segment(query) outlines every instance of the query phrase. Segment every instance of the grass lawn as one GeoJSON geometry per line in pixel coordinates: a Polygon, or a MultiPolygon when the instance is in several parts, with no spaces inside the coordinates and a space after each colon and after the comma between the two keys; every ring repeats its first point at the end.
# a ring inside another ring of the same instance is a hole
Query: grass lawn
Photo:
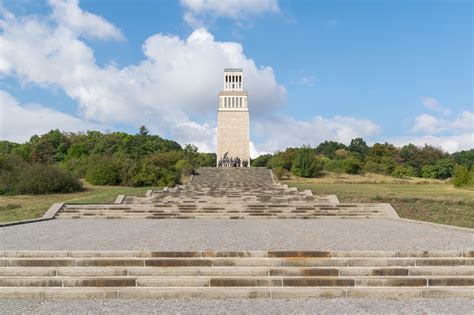
{"type": "Polygon", "coordinates": [[[329,173],[320,178],[309,179],[293,177],[280,182],[302,189],[310,189],[315,194],[336,194],[341,202],[376,202],[391,203],[401,218],[405,218],[464,227],[474,228],[474,187],[464,188],[454,188],[452,184],[444,181],[419,179],[420,178],[400,179],[387,176],[373,174],[359,175],[350,175],[329,173]]]}
{"type": "Polygon", "coordinates": [[[66,194],[32,195],[4,196],[0,196],[0,222],[6,222],[38,218],[42,216],[53,203],[61,202],[80,203],[106,203],[113,202],[117,196],[122,194],[129,195],[143,196],[148,189],[154,189],[149,187],[142,187],[138,188],[117,186],[95,186],[84,183],[85,190],[81,192],[66,194]]]}

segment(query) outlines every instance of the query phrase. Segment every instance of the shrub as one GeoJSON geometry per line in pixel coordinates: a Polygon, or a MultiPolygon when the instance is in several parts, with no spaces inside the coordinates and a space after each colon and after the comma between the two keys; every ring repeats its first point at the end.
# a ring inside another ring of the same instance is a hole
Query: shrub
{"type": "Polygon", "coordinates": [[[384,173],[384,167],[382,164],[372,161],[367,161],[364,165],[363,169],[367,172],[374,173],[384,173]]]}
{"type": "Polygon", "coordinates": [[[298,152],[292,166],[291,172],[295,175],[303,177],[315,177],[321,174],[321,172],[323,169],[323,160],[315,156],[314,150],[307,146],[303,146],[298,152]]]}
{"type": "Polygon", "coordinates": [[[69,193],[82,190],[82,185],[78,178],[72,174],[55,166],[35,164],[26,168],[19,174],[18,179],[13,190],[14,194],[39,194],[62,193],[69,193]]]}
{"type": "MultiPolygon", "coordinates": [[[[454,170],[454,176],[453,183],[455,187],[461,187],[469,185],[470,183],[474,183],[474,179],[471,175],[467,167],[463,165],[457,165],[454,170]]],[[[472,170],[471,173],[474,173],[472,170]]]]}
{"type": "Polygon", "coordinates": [[[362,168],[362,163],[357,160],[357,159],[353,157],[350,157],[343,160],[343,168],[345,173],[350,174],[358,174],[361,172],[362,168]]]}
{"type": "Polygon", "coordinates": [[[437,170],[435,166],[433,165],[424,165],[421,169],[421,177],[424,178],[436,178],[437,174],[437,170]]]}
{"type": "Polygon", "coordinates": [[[116,185],[120,184],[120,168],[111,157],[101,157],[92,159],[86,173],[86,179],[90,184],[97,185],[116,185]]]}
{"type": "Polygon", "coordinates": [[[416,174],[415,169],[411,166],[404,166],[398,165],[400,166],[396,166],[391,175],[398,178],[408,177],[412,177],[416,176],[416,174]]]}
{"type": "Polygon", "coordinates": [[[288,176],[289,174],[289,172],[285,169],[282,167],[277,167],[273,169],[273,172],[279,181],[280,180],[283,178],[288,176]]]}
{"type": "Polygon", "coordinates": [[[256,159],[252,160],[251,166],[254,167],[267,167],[272,156],[271,154],[265,154],[257,157],[256,159]]]}
{"type": "Polygon", "coordinates": [[[131,185],[136,187],[153,186],[158,186],[161,176],[159,167],[147,163],[143,163],[132,178],[131,181],[131,185]]]}
{"type": "Polygon", "coordinates": [[[326,170],[338,173],[343,173],[344,171],[343,160],[337,159],[332,159],[334,160],[329,160],[325,163],[324,167],[326,170]]]}
{"type": "Polygon", "coordinates": [[[193,167],[190,162],[189,162],[186,160],[180,160],[176,163],[175,167],[178,173],[184,175],[184,176],[188,176],[192,175],[194,171],[193,167]]]}
{"type": "Polygon", "coordinates": [[[436,171],[436,178],[441,179],[446,179],[452,177],[452,176],[454,172],[454,164],[452,160],[448,158],[444,158],[437,161],[435,165],[436,171]]]}
{"type": "Polygon", "coordinates": [[[338,159],[330,160],[325,163],[325,166],[326,170],[339,173],[356,174],[358,174],[362,172],[362,164],[359,160],[354,157],[347,157],[349,158],[342,159],[338,159]]]}

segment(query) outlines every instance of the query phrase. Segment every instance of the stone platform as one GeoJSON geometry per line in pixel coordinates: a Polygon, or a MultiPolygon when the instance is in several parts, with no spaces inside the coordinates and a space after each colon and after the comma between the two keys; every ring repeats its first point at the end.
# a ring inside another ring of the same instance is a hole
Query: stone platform
{"type": "Polygon", "coordinates": [[[132,218],[163,219],[173,218],[180,219],[234,219],[257,218],[298,219],[318,219],[330,217],[347,218],[380,218],[387,217],[398,218],[397,214],[389,204],[372,204],[340,203],[335,195],[313,195],[310,190],[302,191],[275,182],[272,175],[271,171],[265,168],[200,168],[187,185],[173,188],[166,188],[161,191],[149,191],[146,197],[139,197],[125,196],[118,198],[116,204],[66,204],[61,207],[55,218],[66,219],[99,218],[116,219],[132,218]]]}

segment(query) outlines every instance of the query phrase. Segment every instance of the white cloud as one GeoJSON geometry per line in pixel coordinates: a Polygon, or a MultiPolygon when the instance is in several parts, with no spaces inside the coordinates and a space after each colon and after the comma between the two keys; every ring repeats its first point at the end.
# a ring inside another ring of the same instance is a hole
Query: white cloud
{"type": "MultiPolygon", "coordinates": [[[[410,143],[417,145],[421,145],[428,144],[440,147],[444,150],[451,153],[461,150],[468,150],[474,148],[474,113],[469,111],[464,111],[456,118],[452,120],[437,118],[428,114],[424,114],[420,115],[415,118],[415,124],[412,131],[421,133],[425,135],[418,136],[398,137],[391,140],[394,144],[403,145],[410,143]],[[443,135],[436,136],[435,134],[443,132],[443,135]]],[[[434,103],[432,105],[434,106],[438,103],[434,103]]]]}
{"type": "Polygon", "coordinates": [[[432,97],[427,96],[422,98],[422,104],[427,108],[433,111],[440,112],[444,114],[442,115],[449,115],[451,112],[452,111],[448,108],[440,104],[440,102],[436,99],[432,97]]]}
{"type": "Polygon", "coordinates": [[[70,30],[79,35],[83,35],[87,37],[103,39],[111,39],[120,40],[124,39],[123,35],[121,31],[102,17],[82,10],[79,6],[79,0],[48,0],[53,9],[53,17],[61,26],[70,30]]]}
{"type": "Polygon", "coordinates": [[[469,150],[474,148],[474,132],[461,133],[461,134],[445,136],[438,136],[428,135],[416,137],[398,137],[387,140],[397,146],[402,146],[411,143],[418,146],[423,146],[426,144],[441,148],[445,151],[451,153],[463,150],[469,150]]]}
{"type": "Polygon", "coordinates": [[[313,87],[315,83],[316,79],[317,78],[313,75],[306,74],[302,74],[300,78],[296,80],[291,82],[292,84],[305,86],[308,87],[313,87]]]}
{"type": "Polygon", "coordinates": [[[446,129],[445,124],[444,122],[431,115],[427,114],[421,114],[415,118],[415,124],[411,131],[416,132],[437,133],[446,129]]]}
{"type": "Polygon", "coordinates": [[[297,120],[292,118],[279,116],[263,121],[254,122],[253,128],[257,137],[262,138],[262,144],[258,146],[259,150],[266,152],[271,152],[288,147],[293,147],[308,144],[312,146],[316,146],[320,143],[327,140],[333,140],[348,144],[351,139],[358,137],[367,137],[376,135],[380,130],[379,126],[367,119],[357,119],[352,117],[342,116],[337,116],[330,118],[325,118],[317,116],[308,121],[297,120]]]}
{"type": "Polygon", "coordinates": [[[279,12],[279,7],[276,0],[205,0],[181,0],[181,3],[185,10],[184,19],[191,27],[201,27],[204,25],[204,21],[208,18],[224,17],[239,21],[246,20],[257,15],[265,13],[275,13],[279,12]]]}
{"type": "MultiPolygon", "coordinates": [[[[47,88],[60,88],[79,104],[79,112],[84,120],[110,124],[119,123],[132,126],[146,125],[154,132],[167,136],[175,136],[180,143],[190,142],[199,145],[202,151],[214,147],[212,123],[204,123],[209,120],[208,113],[215,112],[217,105],[217,92],[222,89],[222,70],[227,67],[242,67],[244,72],[246,88],[251,96],[252,112],[256,115],[286,102],[286,89],[277,83],[272,68],[255,65],[254,61],[246,56],[241,45],[234,42],[219,42],[205,29],[198,29],[184,39],[174,36],[159,34],[149,37],[143,45],[144,58],[141,62],[120,68],[114,65],[101,67],[96,64],[93,50],[80,39],[81,34],[86,34],[98,19],[89,19],[90,14],[79,9],[75,1],[64,3],[55,2],[51,19],[32,16],[17,18],[12,15],[0,21],[0,74],[18,78],[23,83],[33,84],[47,88]],[[66,21],[56,17],[58,4],[66,11],[65,15],[80,16],[78,21],[66,21]]],[[[105,27],[102,34],[107,34],[105,27]]]]}
{"type": "Polygon", "coordinates": [[[47,132],[52,129],[59,129],[64,131],[73,132],[91,130],[106,130],[104,126],[88,122],[76,117],[36,104],[21,105],[15,98],[6,91],[0,90],[0,139],[4,139],[16,142],[22,142],[26,141],[34,134],[42,134],[47,132]]]}
{"type": "Polygon", "coordinates": [[[454,120],[440,119],[428,114],[421,114],[415,118],[415,124],[411,131],[415,132],[419,132],[429,134],[434,134],[439,133],[445,131],[455,132],[456,131],[470,131],[474,130],[474,113],[469,111],[465,111],[454,120]]]}
{"type": "Polygon", "coordinates": [[[464,111],[452,124],[453,129],[457,129],[465,131],[474,131],[474,112],[464,111]]]}

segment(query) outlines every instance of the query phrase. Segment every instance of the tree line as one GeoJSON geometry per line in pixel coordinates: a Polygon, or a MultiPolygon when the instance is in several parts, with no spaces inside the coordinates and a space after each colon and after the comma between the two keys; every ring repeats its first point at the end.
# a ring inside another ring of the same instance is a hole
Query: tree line
{"type": "Polygon", "coordinates": [[[5,141],[0,141],[0,194],[29,194],[64,193],[82,190],[82,182],[78,179],[84,179],[91,184],[98,185],[151,186],[172,186],[180,183],[182,176],[190,175],[195,168],[203,166],[215,166],[216,160],[215,154],[207,153],[200,153],[194,145],[187,145],[183,148],[177,142],[161,138],[157,135],[151,135],[143,125],[135,135],[120,132],[104,133],[97,131],[88,131],[84,133],[66,133],[55,129],[45,134],[32,136],[29,141],[22,144],[5,141]]]}
{"type": "MultiPolygon", "coordinates": [[[[75,192],[83,189],[81,178],[94,185],[152,186],[171,186],[181,183],[181,177],[191,175],[197,167],[216,166],[216,155],[212,153],[200,153],[194,145],[181,146],[175,141],[164,139],[157,135],[151,135],[143,125],[135,135],[122,132],[103,133],[98,131],[88,131],[84,133],[70,133],[53,130],[45,134],[32,136],[29,141],[21,144],[7,141],[0,141],[0,194],[34,194],[75,192]]],[[[360,174],[365,172],[385,174],[397,177],[413,177],[447,179],[452,178],[456,187],[474,184],[474,149],[449,154],[436,147],[427,145],[420,147],[410,144],[399,148],[387,143],[377,143],[369,147],[363,139],[357,137],[348,145],[333,141],[325,141],[316,147],[304,146],[259,156],[250,163],[255,167],[267,167],[272,169],[278,178],[283,178],[290,174],[303,177],[316,177],[327,171],[351,174],[360,174]]]]}
{"type": "Polygon", "coordinates": [[[347,145],[333,141],[326,141],[313,148],[306,146],[295,148],[288,148],[284,151],[279,151],[273,154],[262,155],[252,161],[252,166],[263,166],[271,168],[279,179],[291,174],[304,177],[319,177],[324,170],[341,173],[354,174],[360,174],[366,172],[383,174],[401,178],[406,177],[434,178],[444,180],[453,177],[453,182],[456,187],[474,184],[474,149],[450,154],[439,148],[427,145],[421,147],[409,144],[400,148],[388,143],[377,143],[369,147],[362,138],[355,138],[347,145]]]}

